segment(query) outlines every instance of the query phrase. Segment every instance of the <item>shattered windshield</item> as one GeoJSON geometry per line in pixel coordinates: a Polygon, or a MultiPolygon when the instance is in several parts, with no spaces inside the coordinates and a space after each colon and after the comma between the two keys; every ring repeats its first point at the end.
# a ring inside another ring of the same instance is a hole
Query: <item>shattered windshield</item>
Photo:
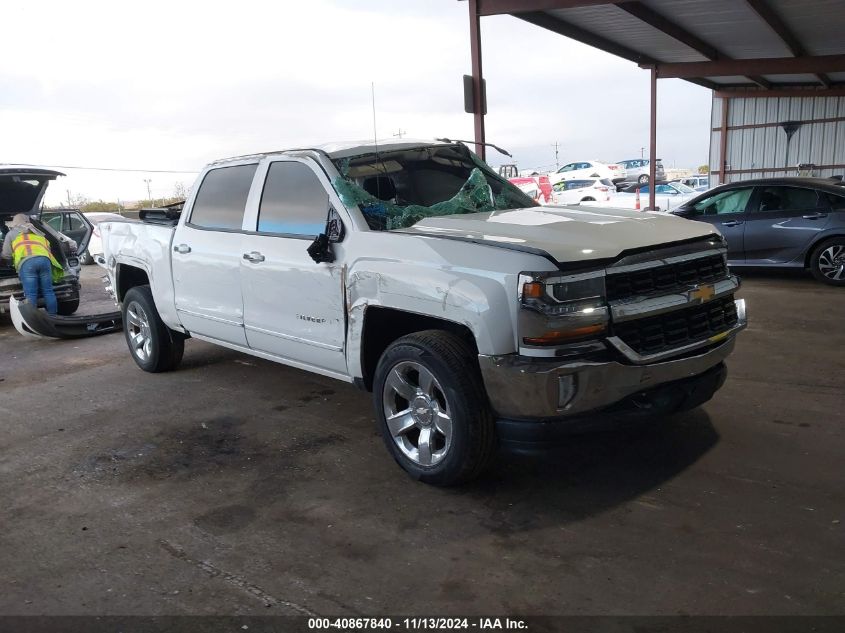
{"type": "Polygon", "coordinates": [[[348,207],[359,206],[370,228],[376,230],[389,230],[406,228],[427,217],[514,209],[537,206],[535,201],[495,173],[463,145],[443,145],[373,153],[333,161],[341,175],[333,183],[343,203],[348,207]]]}

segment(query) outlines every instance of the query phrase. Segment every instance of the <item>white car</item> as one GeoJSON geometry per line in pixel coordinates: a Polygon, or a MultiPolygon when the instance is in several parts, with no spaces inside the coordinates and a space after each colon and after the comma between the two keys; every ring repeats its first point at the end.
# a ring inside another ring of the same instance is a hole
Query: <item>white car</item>
{"type": "Polygon", "coordinates": [[[709,175],[694,175],[680,179],[679,178],[679,183],[692,188],[697,192],[703,192],[710,188],[709,179],[709,175]]]}
{"type": "Polygon", "coordinates": [[[93,264],[95,256],[103,253],[103,246],[99,226],[99,222],[106,221],[125,220],[125,218],[119,214],[106,212],[92,212],[84,214],[85,216],[93,226],[92,234],[86,250],[81,257],[81,263],[87,265],[93,264]]]}
{"type": "Polygon", "coordinates": [[[592,178],[590,179],[561,181],[553,186],[554,203],[559,204],[577,204],[589,202],[606,202],[610,200],[610,192],[615,189],[612,183],[609,179],[596,179],[592,178]]]}
{"type": "MultiPolygon", "coordinates": [[[[656,196],[655,203],[658,211],[670,211],[696,196],[700,193],[685,185],[677,182],[657,184],[655,188],[656,196]]],[[[640,209],[644,210],[648,207],[650,200],[650,189],[648,183],[637,186],[633,185],[627,189],[611,197],[609,205],[615,208],[636,209],[636,190],[639,189],[640,209]]]]}
{"type": "Polygon", "coordinates": [[[550,181],[552,185],[565,180],[580,180],[594,178],[613,180],[624,179],[626,175],[625,170],[617,164],[608,164],[593,160],[574,162],[565,165],[553,173],[549,174],[550,181]]]}
{"type": "MultiPolygon", "coordinates": [[[[650,159],[636,159],[624,160],[617,163],[620,169],[624,171],[624,177],[615,177],[613,181],[622,182],[636,182],[642,184],[649,182],[650,172],[650,159]]],[[[655,180],[658,182],[664,181],[666,177],[664,167],[661,159],[657,159],[655,165],[655,180]]]]}
{"type": "MultiPolygon", "coordinates": [[[[111,286],[121,304],[126,339],[132,360],[147,373],[176,369],[190,337],[356,385],[374,393],[375,416],[389,453],[414,478],[434,485],[456,484],[478,476],[496,455],[498,442],[534,447],[593,415],[597,423],[611,405],[613,420],[662,416],[692,408],[710,399],[726,378],[724,362],[746,322],[743,301],[733,299],[739,283],[726,267],[724,241],[712,225],[665,215],[620,210],[612,214],[577,208],[541,207],[477,159],[464,144],[404,140],[392,142],[339,144],[313,149],[281,151],[214,161],[202,171],[180,214],[152,209],[138,222],[104,222],[101,227],[111,286]],[[679,264],[690,274],[675,275],[679,264]]],[[[151,382],[174,407],[182,396],[162,381],[151,382]]],[[[284,433],[285,419],[274,421],[284,433]]],[[[361,441],[374,441],[362,430],[361,441]]]]}

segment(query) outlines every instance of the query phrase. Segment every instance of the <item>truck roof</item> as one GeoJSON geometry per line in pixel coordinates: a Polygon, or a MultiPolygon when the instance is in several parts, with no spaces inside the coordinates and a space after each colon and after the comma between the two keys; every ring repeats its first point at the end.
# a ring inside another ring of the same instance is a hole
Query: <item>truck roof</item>
{"type": "Polygon", "coordinates": [[[270,155],[289,153],[314,152],[322,153],[332,159],[338,159],[371,153],[375,153],[377,148],[381,150],[389,149],[394,150],[408,149],[422,146],[441,145],[448,145],[448,143],[429,139],[393,139],[387,139],[337,142],[300,148],[289,148],[237,156],[215,160],[210,164],[214,165],[231,161],[242,160],[254,157],[259,158],[270,155]]]}

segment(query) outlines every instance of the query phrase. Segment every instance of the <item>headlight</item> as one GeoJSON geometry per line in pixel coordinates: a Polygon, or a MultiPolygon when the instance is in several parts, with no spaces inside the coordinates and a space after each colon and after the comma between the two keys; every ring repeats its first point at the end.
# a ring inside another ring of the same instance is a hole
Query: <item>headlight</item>
{"type": "Polygon", "coordinates": [[[546,346],[575,342],[596,337],[607,330],[608,312],[605,296],[604,270],[574,275],[562,275],[558,273],[524,273],[519,276],[519,297],[521,305],[519,320],[519,335],[521,345],[546,346]]]}

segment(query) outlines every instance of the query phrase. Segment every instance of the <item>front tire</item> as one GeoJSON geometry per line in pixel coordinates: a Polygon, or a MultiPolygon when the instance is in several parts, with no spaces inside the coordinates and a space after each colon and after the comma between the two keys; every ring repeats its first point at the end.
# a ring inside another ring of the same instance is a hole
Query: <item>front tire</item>
{"type": "Polygon", "coordinates": [[[643,174],[638,177],[638,183],[640,184],[644,184],[649,182],[649,175],[643,174]]]}
{"type": "Polygon", "coordinates": [[[845,286],[845,237],[835,237],[820,244],[813,252],[810,262],[811,272],[817,280],[835,286],[845,286]]]}
{"type": "Polygon", "coordinates": [[[442,486],[461,484],[479,476],[491,463],[496,450],[495,424],[473,350],[466,342],[455,334],[438,330],[427,330],[402,337],[389,346],[380,359],[374,376],[374,402],[380,430],[387,448],[397,462],[411,477],[425,483],[442,486]]]}
{"type": "Polygon", "coordinates": [[[176,368],[181,361],[184,351],[184,335],[170,329],[163,323],[155,306],[150,287],[146,285],[132,287],[124,297],[122,306],[123,326],[126,341],[133,359],[142,370],[152,373],[168,371],[176,368]]]}

